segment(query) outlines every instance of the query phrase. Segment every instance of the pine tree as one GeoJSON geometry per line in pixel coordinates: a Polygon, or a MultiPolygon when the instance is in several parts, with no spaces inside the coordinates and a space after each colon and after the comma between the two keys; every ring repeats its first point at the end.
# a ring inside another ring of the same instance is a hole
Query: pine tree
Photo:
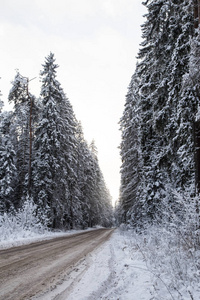
{"type": "Polygon", "coordinates": [[[178,137],[180,142],[180,146],[178,152],[180,157],[179,164],[182,163],[181,168],[182,171],[181,176],[181,182],[185,182],[185,178],[191,179],[187,183],[187,187],[190,188],[192,184],[197,188],[197,192],[199,193],[200,181],[200,177],[199,160],[200,156],[199,143],[199,134],[200,130],[199,121],[200,93],[200,76],[199,74],[200,70],[199,65],[200,67],[200,33],[199,28],[197,28],[194,36],[191,41],[191,51],[189,63],[189,68],[188,73],[185,74],[183,78],[183,84],[181,92],[181,98],[179,104],[178,111],[178,115],[180,122],[180,127],[178,132],[177,130],[178,137]],[[194,158],[193,153],[195,153],[195,161],[194,158]],[[196,177],[194,181],[194,176],[196,177]]]}
{"type": "Polygon", "coordinates": [[[44,66],[43,64],[44,70],[40,73],[43,77],[42,82],[41,94],[42,100],[42,110],[36,131],[36,136],[34,144],[34,150],[35,154],[32,173],[33,177],[33,191],[34,199],[40,208],[46,209],[51,208],[51,218],[52,226],[55,227],[56,218],[61,205],[62,204],[56,203],[57,194],[59,191],[57,185],[59,183],[60,177],[55,177],[60,170],[59,153],[60,155],[60,144],[59,135],[61,128],[60,112],[58,110],[58,103],[62,101],[63,93],[60,89],[60,85],[55,78],[56,78],[56,69],[58,66],[54,63],[55,59],[53,54],[50,54],[46,59],[44,66]]]}
{"type": "MultiPolygon", "coordinates": [[[[164,206],[170,205],[176,212],[177,208],[173,198],[172,191],[175,188],[184,188],[184,183],[181,183],[181,165],[178,165],[179,158],[178,149],[180,149],[180,142],[176,135],[179,130],[180,126],[177,109],[181,98],[181,89],[183,76],[187,72],[190,49],[189,41],[193,31],[193,21],[191,11],[191,4],[187,1],[161,1],[162,7],[161,11],[163,15],[161,25],[159,29],[159,33],[155,34],[155,39],[159,36],[158,44],[161,51],[152,56],[156,60],[156,64],[158,72],[157,80],[153,81],[155,88],[149,95],[153,104],[153,113],[151,118],[153,125],[153,134],[157,140],[155,144],[152,143],[152,139],[149,141],[155,146],[150,156],[152,160],[151,165],[152,184],[149,185],[149,193],[152,199],[156,200],[155,203],[163,202],[164,206]]],[[[151,201],[149,203],[152,209],[151,201]]],[[[187,175],[185,180],[188,181],[187,175]]],[[[155,5],[157,1],[153,1],[155,5]]],[[[149,209],[147,204],[146,209],[149,209]]]]}
{"type": "MultiPolygon", "coordinates": [[[[16,181],[16,168],[15,164],[16,154],[14,150],[13,143],[13,138],[11,137],[11,133],[12,113],[2,112],[4,104],[0,98],[0,213],[7,211],[14,206],[15,202],[15,198],[14,193],[16,181]]],[[[0,94],[1,97],[1,91],[0,94]]]]}
{"type": "Polygon", "coordinates": [[[1,113],[0,132],[0,213],[7,211],[12,208],[16,205],[15,194],[15,187],[17,180],[17,172],[15,164],[16,164],[16,155],[12,141],[11,133],[12,113],[4,112],[1,113]]]}
{"type": "Polygon", "coordinates": [[[66,187],[67,201],[67,209],[68,213],[65,212],[65,221],[69,224],[70,228],[76,228],[82,226],[83,220],[82,212],[81,207],[81,194],[79,180],[77,172],[78,156],[78,143],[76,135],[77,127],[77,122],[72,106],[69,101],[65,96],[61,105],[61,118],[63,121],[63,138],[61,141],[61,149],[64,154],[63,169],[63,173],[67,179],[65,187],[66,187]]]}
{"type": "MultiPolygon", "coordinates": [[[[168,82],[169,90],[168,102],[169,118],[167,132],[168,136],[170,137],[169,144],[172,154],[171,154],[173,162],[170,169],[171,175],[171,183],[173,182],[174,188],[184,190],[188,185],[192,178],[191,170],[192,164],[186,171],[186,168],[184,156],[187,156],[186,160],[191,162],[191,156],[185,147],[191,146],[193,148],[192,144],[194,144],[193,138],[194,138],[193,132],[194,114],[196,109],[191,101],[191,97],[187,94],[185,101],[182,92],[183,80],[186,73],[187,75],[189,68],[189,61],[191,53],[191,39],[194,35],[194,27],[193,4],[191,1],[180,1],[174,4],[174,12],[175,18],[174,31],[179,33],[178,34],[174,43],[174,48],[169,65],[168,70],[170,77],[168,82]],[[188,124],[183,125],[183,115],[187,115],[190,110],[190,120],[188,124]],[[190,139],[190,146],[185,144],[187,139],[190,139]]],[[[194,154],[194,151],[190,152],[194,154]]]]}
{"type": "Polygon", "coordinates": [[[145,23],[142,27],[144,40],[138,56],[140,60],[136,72],[139,79],[139,89],[140,101],[139,105],[141,122],[140,127],[140,141],[142,157],[142,190],[141,196],[143,204],[143,209],[147,218],[154,219],[159,213],[159,207],[161,203],[166,197],[167,193],[165,188],[168,181],[167,170],[169,162],[166,156],[169,150],[168,147],[167,137],[165,133],[168,119],[168,113],[166,109],[166,105],[168,97],[168,80],[165,71],[169,63],[173,44],[170,33],[170,20],[172,17],[172,1],[145,1],[148,12],[145,23]]]}
{"type": "Polygon", "coordinates": [[[80,198],[82,213],[83,218],[82,227],[86,229],[89,225],[90,221],[90,198],[91,190],[89,185],[87,185],[89,177],[90,170],[89,169],[89,162],[91,154],[87,143],[84,137],[82,126],[80,122],[78,123],[77,124],[76,132],[77,144],[77,175],[79,187],[80,194],[80,198]]]}
{"type": "Polygon", "coordinates": [[[196,105],[195,101],[191,99],[191,92],[182,90],[184,76],[189,70],[190,40],[194,35],[194,22],[192,2],[176,0],[147,0],[144,4],[147,8],[146,21],[143,25],[143,41],[138,56],[139,60],[129,94],[131,99],[127,99],[124,114],[122,118],[122,142],[121,146],[122,164],[122,177],[120,203],[124,210],[125,222],[132,220],[137,221],[137,207],[134,203],[139,203],[141,220],[153,220],[162,218],[163,208],[170,207],[176,212],[181,208],[174,202],[173,189],[179,189],[183,190],[189,187],[194,179],[194,162],[192,158],[194,150],[194,135],[192,134],[196,105]],[[132,109],[137,102],[140,120],[136,130],[136,122],[137,114],[132,109]],[[139,162],[134,157],[137,152],[141,154],[139,162]],[[135,170],[140,170],[140,173],[133,174],[135,170]],[[189,120],[189,113],[194,117],[189,120]],[[188,169],[184,163],[187,159],[188,169]],[[190,104],[186,105],[186,98],[190,104]],[[139,139],[135,136],[137,131],[139,139]]]}
{"type": "Polygon", "coordinates": [[[109,193],[106,187],[103,175],[100,168],[97,155],[98,153],[94,140],[93,140],[90,145],[91,157],[90,165],[91,169],[91,174],[92,176],[90,184],[91,190],[91,197],[92,201],[91,203],[92,205],[90,210],[91,222],[92,226],[95,225],[109,226],[112,222],[111,220],[112,216],[111,205],[111,198],[109,193]]]}
{"type": "MultiPolygon", "coordinates": [[[[4,104],[2,100],[0,99],[0,114],[1,114],[4,104]]],[[[2,96],[1,91],[0,89],[0,97],[2,96]]]]}
{"type": "Polygon", "coordinates": [[[32,143],[34,136],[34,127],[37,120],[38,110],[35,97],[28,91],[28,86],[29,82],[27,77],[23,77],[18,71],[12,84],[12,87],[9,93],[9,102],[14,104],[13,110],[12,125],[12,134],[15,139],[14,146],[16,154],[16,165],[18,176],[18,181],[16,189],[16,198],[19,206],[21,206],[28,192],[30,192],[31,174],[32,150],[32,143]]]}
{"type": "Polygon", "coordinates": [[[112,203],[111,204],[112,199],[104,179],[103,174],[100,169],[100,174],[98,187],[99,191],[99,199],[100,219],[98,224],[104,227],[111,227],[113,224],[113,219],[112,221],[113,216],[112,203]]]}
{"type": "Polygon", "coordinates": [[[123,115],[120,121],[120,129],[122,133],[122,140],[120,148],[120,152],[122,161],[121,170],[120,204],[121,212],[121,222],[126,223],[134,220],[134,222],[138,221],[140,212],[141,206],[139,199],[139,189],[141,182],[141,164],[140,137],[140,126],[141,122],[140,118],[139,105],[138,82],[135,74],[134,74],[130,83],[128,91],[123,115]]]}
{"type": "Polygon", "coordinates": [[[12,83],[12,87],[9,94],[9,102],[14,104],[13,121],[13,132],[15,136],[15,141],[16,161],[16,165],[18,176],[18,181],[16,189],[16,199],[20,207],[22,203],[22,197],[24,196],[25,186],[25,178],[28,171],[28,106],[27,102],[28,102],[26,91],[26,84],[24,78],[17,72],[14,80],[12,83]]]}
{"type": "Polygon", "coordinates": [[[34,198],[40,207],[44,208],[49,207],[51,216],[52,227],[59,227],[63,226],[71,228],[77,225],[81,220],[81,216],[79,212],[80,203],[78,197],[78,188],[76,175],[75,171],[76,143],[75,133],[76,127],[75,117],[71,106],[56,78],[56,70],[58,66],[55,62],[54,54],[50,53],[46,60],[41,73],[42,79],[41,98],[43,107],[36,131],[36,137],[34,145],[35,156],[33,166],[34,198]]]}
{"type": "Polygon", "coordinates": [[[92,227],[96,225],[99,225],[108,227],[112,225],[112,212],[111,197],[105,183],[102,172],[101,172],[97,156],[97,149],[93,140],[89,147],[86,141],[85,141],[81,125],[82,124],[78,123],[76,136],[78,141],[77,148],[77,172],[78,182],[80,190],[80,196],[82,212],[83,219],[82,228],[92,227]]]}

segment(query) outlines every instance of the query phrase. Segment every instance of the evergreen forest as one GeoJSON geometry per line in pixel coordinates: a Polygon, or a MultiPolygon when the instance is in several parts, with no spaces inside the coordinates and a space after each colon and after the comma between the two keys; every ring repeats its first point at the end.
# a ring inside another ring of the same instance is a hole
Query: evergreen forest
{"type": "MultiPolygon", "coordinates": [[[[133,228],[145,228],[151,224],[186,224],[188,219],[193,220],[191,227],[199,240],[200,148],[200,0],[147,0],[142,3],[147,8],[142,27],[142,40],[137,58],[137,64],[128,87],[123,114],[120,120],[121,142],[120,146],[121,164],[121,182],[119,199],[115,209],[116,225],[124,224],[133,228]]],[[[57,66],[54,54],[50,53],[45,59],[41,73],[41,96],[37,98],[29,92],[29,78],[17,73],[13,81],[8,100],[13,106],[13,111],[4,111],[2,100],[0,103],[0,215],[9,212],[14,213],[24,207],[27,202],[36,205],[36,213],[42,223],[47,219],[49,228],[85,228],[99,225],[107,227],[112,226],[113,219],[111,198],[98,163],[97,151],[94,140],[90,145],[86,142],[81,125],[77,120],[71,104],[57,79],[57,66]]]]}
{"type": "MultiPolygon", "coordinates": [[[[120,299],[195,300],[200,299],[200,0],[140,0],[145,8],[144,22],[141,26],[142,38],[137,57],[137,62],[128,86],[124,106],[118,126],[120,131],[119,152],[121,160],[119,198],[113,211],[110,195],[98,162],[98,153],[94,141],[89,145],[85,139],[81,123],[77,120],[71,104],[57,79],[57,64],[53,52],[47,56],[42,67],[40,97],[35,97],[29,90],[30,79],[17,72],[9,93],[8,100],[13,107],[12,111],[5,111],[3,101],[0,101],[0,241],[6,244],[39,234],[46,238],[47,233],[77,229],[86,229],[92,227],[118,227],[107,231],[113,232],[103,247],[96,252],[91,253],[88,261],[83,245],[76,240],[76,245],[85,257],[71,267],[69,275],[65,275],[63,282],[69,279],[63,290],[59,286],[58,297],[75,295],[73,299],[120,299]]],[[[114,13],[115,3],[129,7],[130,1],[106,1],[98,3],[111,4],[114,13]]],[[[120,31],[120,24],[124,24],[123,14],[116,15],[115,21],[120,31]]],[[[113,88],[117,90],[117,81],[112,77],[113,88]]],[[[65,273],[63,268],[58,277],[59,281],[65,273]]],[[[52,279],[53,287],[48,285],[51,291],[57,286],[52,279]]],[[[94,245],[94,240],[87,238],[88,244],[94,245]]],[[[94,236],[103,229],[94,231],[90,237],[94,236]]],[[[111,22],[107,15],[101,20],[111,22]]],[[[105,64],[105,72],[111,67],[105,64]]],[[[123,75],[119,72],[121,81],[123,75]]]]}
{"type": "Polygon", "coordinates": [[[199,114],[200,92],[200,0],[147,0],[142,3],[146,8],[145,20],[142,26],[142,41],[138,55],[137,65],[129,85],[123,114],[120,121],[120,128],[122,137],[120,149],[122,159],[120,197],[117,209],[118,222],[136,228],[145,228],[151,224],[173,224],[177,226],[187,223],[188,219],[192,220],[192,231],[198,238],[199,228],[199,203],[200,181],[199,171],[200,147],[200,123],[199,114]]]}
{"type": "Polygon", "coordinates": [[[12,83],[8,98],[13,107],[13,111],[3,111],[3,101],[0,102],[0,215],[2,216],[10,212],[13,216],[26,207],[32,208],[40,224],[48,225],[49,228],[61,229],[86,228],[98,225],[108,227],[112,225],[112,212],[111,197],[107,188],[98,162],[97,151],[94,140],[90,145],[86,142],[81,125],[77,120],[71,104],[57,79],[57,66],[54,54],[50,53],[42,66],[41,77],[41,90],[39,99],[29,92],[29,78],[17,73],[12,83]]]}

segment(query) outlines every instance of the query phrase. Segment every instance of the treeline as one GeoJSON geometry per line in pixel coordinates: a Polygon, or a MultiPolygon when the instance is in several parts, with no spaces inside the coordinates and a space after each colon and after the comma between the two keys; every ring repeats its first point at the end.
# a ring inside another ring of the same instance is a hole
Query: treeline
{"type": "Polygon", "coordinates": [[[142,28],[143,39],[139,52],[137,65],[128,89],[123,115],[120,121],[122,137],[121,148],[120,146],[122,162],[120,198],[117,209],[119,223],[125,223],[134,226],[141,226],[155,222],[160,222],[164,219],[168,221],[176,216],[176,225],[180,221],[184,221],[187,207],[184,202],[190,203],[194,208],[192,217],[196,224],[196,231],[199,227],[199,178],[199,167],[200,163],[199,150],[199,115],[198,110],[200,102],[200,33],[198,24],[200,19],[200,5],[198,0],[191,1],[187,0],[146,0],[144,4],[147,10],[142,28]]]}
{"type": "Polygon", "coordinates": [[[112,213],[111,198],[98,163],[97,152],[94,142],[89,146],[84,138],[80,122],[76,119],[73,109],[60,84],[56,79],[58,66],[55,62],[55,55],[51,53],[46,59],[41,72],[41,89],[40,98],[37,98],[29,92],[29,79],[17,73],[12,85],[9,95],[9,102],[13,104],[13,110],[9,112],[3,112],[3,101],[0,102],[0,213],[19,210],[29,200],[37,205],[38,214],[42,219],[43,215],[48,216],[49,228],[87,228],[95,225],[112,226],[112,213]]]}

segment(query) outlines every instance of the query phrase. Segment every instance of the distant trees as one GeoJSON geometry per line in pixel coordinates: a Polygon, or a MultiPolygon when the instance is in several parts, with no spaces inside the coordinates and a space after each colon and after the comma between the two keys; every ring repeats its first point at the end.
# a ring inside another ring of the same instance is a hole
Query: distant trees
{"type": "Polygon", "coordinates": [[[194,54],[199,34],[194,27],[194,6],[192,1],[168,1],[148,0],[143,3],[147,7],[146,22],[142,25],[143,35],[143,40],[138,56],[139,60],[128,91],[123,115],[120,122],[122,135],[121,150],[122,163],[121,170],[121,192],[119,204],[123,213],[120,218],[122,222],[138,225],[143,223],[161,219],[166,206],[178,215],[181,209],[174,196],[174,191],[187,192],[192,196],[195,192],[195,174],[194,155],[195,151],[194,126],[199,100],[196,94],[198,83],[192,84],[191,75],[196,71],[195,78],[198,78],[197,63],[194,64],[194,54]]]}
{"type": "Polygon", "coordinates": [[[0,121],[0,180],[1,184],[0,203],[1,212],[7,211],[11,208],[20,209],[27,201],[34,202],[42,222],[42,212],[47,216],[50,228],[85,228],[96,225],[111,226],[112,222],[112,216],[111,199],[100,170],[97,157],[94,151],[94,144],[91,150],[84,139],[81,126],[77,121],[73,109],[60,84],[56,79],[58,66],[55,62],[55,54],[51,53],[46,59],[41,72],[42,84],[40,98],[36,99],[29,91],[29,79],[17,73],[11,90],[9,94],[9,101],[14,104],[13,113],[0,113],[5,116],[0,121]]]}

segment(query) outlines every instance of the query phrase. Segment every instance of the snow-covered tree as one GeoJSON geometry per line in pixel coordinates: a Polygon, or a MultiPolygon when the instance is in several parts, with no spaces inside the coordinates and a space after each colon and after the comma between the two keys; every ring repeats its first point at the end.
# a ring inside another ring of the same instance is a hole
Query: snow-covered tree
{"type": "Polygon", "coordinates": [[[82,227],[86,229],[89,225],[90,221],[90,210],[92,197],[90,197],[91,192],[89,180],[89,176],[90,172],[89,163],[91,155],[88,145],[84,137],[82,126],[80,122],[79,123],[78,121],[76,130],[77,146],[77,160],[76,171],[77,175],[80,194],[80,198],[82,213],[83,218],[82,227]]]}
{"type": "Polygon", "coordinates": [[[144,3],[147,8],[148,12],[146,16],[146,21],[142,27],[143,31],[143,40],[139,54],[139,62],[136,71],[138,77],[139,95],[139,107],[141,123],[140,124],[140,143],[142,163],[142,187],[140,197],[142,198],[144,213],[149,219],[153,219],[159,212],[160,203],[166,198],[167,193],[165,189],[168,182],[168,174],[167,170],[170,164],[167,155],[170,150],[168,146],[168,137],[166,134],[166,130],[169,114],[166,105],[168,98],[168,73],[166,73],[171,57],[173,51],[173,47],[176,37],[171,34],[171,21],[173,22],[173,15],[174,9],[172,1],[168,1],[152,0],[144,3]]]}
{"type": "Polygon", "coordinates": [[[14,149],[13,140],[11,136],[12,113],[5,112],[1,113],[0,132],[0,213],[7,211],[11,208],[16,204],[15,195],[15,187],[17,180],[17,170],[15,165],[16,163],[16,154],[14,149]]]}
{"type": "MultiPolygon", "coordinates": [[[[57,185],[60,180],[60,176],[56,177],[61,167],[59,159],[60,149],[60,142],[59,135],[61,131],[61,120],[58,102],[61,102],[63,97],[63,92],[60,88],[60,85],[56,79],[56,68],[58,67],[55,63],[54,55],[50,54],[46,59],[44,66],[43,64],[44,69],[41,73],[42,77],[41,99],[43,107],[36,131],[36,138],[34,143],[35,159],[34,157],[32,176],[33,174],[33,194],[35,202],[42,208],[45,209],[49,207],[51,210],[51,220],[54,227],[58,209],[59,209],[59,202],[56,204],[57,193],[59,192],[57,185]]],[[[61,192],[65,194],[63,190],[61,192]]]]}
{"type": "MultiPolygon", "coordinates": [[[[61,105],[61,115],[62,125],[63,131],[62,129],[63,138],[61,141],[61,150],[64,154],[63,159],[63,173],[65,177],[65,181],[66,197],[65,201],[66,203],[65,218],[64,222],[71,228],[82,226],[83,220],[81,205],[81,194],[79,180],[77,172],[78,152],[78,143],[76,135],[77,125],[77,121],[71,104],[65,96],[61,105]]],[[[61,194],[60,197],[61,200],[61,194]]]]}
{"type": "Polygon", "coordinates": [[[140,124],[141,124],[139,108],[139,103],[138,84],[136,76],[134,74],[130,83],[128,91],[124,110],[123,115],[120,121],[120,127],[122,134],[122,140],[120,148],[120,152],[122,161],[121,170],[121,177],[120,200],[121,218],[121,222],[126,223],[131,219],[132,221],[138,219],[139,217],[141,206],[139,199],[139,189],[141,182],[141,165],[140,136],[140,124]]]}
{"type": "Polygon", "coordinates": [[[90,182],[89,186],[91,187],[91,201],[92,199],[91,205],[92,203],[90,210],[90,220],[92,225],[96,225],[109,226],[112,224],[112,220],[111,197],[107,189],[104,179],[103,175],[100,168],[98,158],[97,156],[98,152],[94,140],[93,140],[90,145],[91,158],[90,159],[90,182]]]}
{"type": "Polygon", "coordinates": [[[174,4],[174,22],[173,26],[174,28],[173,33],[178,33],[175,41],[174,42],[174,47],[168,69],[170,76],[168,83],[169,91],[168,101],[167,103],[169,114],[169,119],[166,132],[169,137],[169,144],[171,151],[170,161],[173,161],[170,168],[171,183],[173,182],[174,188],[184,190],[191,182],[194,172],[194,168],[191,161],[194,157],[194,136],[193,131],[194,119],[194,115],[196,112],[195,104],[188,93],[184,97],[182,90],[183,82],[185,74],[187,74],[189,70],[189,62],[191,54],[191,40],[194,35],[194,24],[193,5],[192,1],[185,0],[187,1],[180,1],[174,4]],[[186,142],[190,140],[189,144],[186,142]],[[186,167],[186,160],[188,164],[186,167]]]}
{"type": "Polygon", "coordinates": [[[42,78],[41,99],[43,108],[41,114],[40,120],[37,127],[34,147],[35,155],[33,166],[34,198],[38,205],[44,208],[49,207],[51,211],[51,219],[53,227],[67,226],[72,227],[82,220],[79,209],[80,205],[78,197],[78,188],[75,170],[76,139],[75,137],[76,123],[74,114],[71,106],[56,78],[56,70],[58,66],[55,62],[54,54],[50,53],[46,60],[41,73],[42,78]]]}
{"type": "Polygon", "coordinates": [[[37,119],[38,111],[35,98],[28,90],[28,86],[29,82],[27,77],[23,77],[18,71],[12,84],[12,87],[9,93],[9,102],[13,104],[12,129],[12,135],[15,140],[14,145],[15,150],[16,154],[16,165],[18,176],[18,181],[16,189],[16,198],[19,206],[23,204],[24,198],[28,192],[30,192],[31,171],[32,151],[32,143],[34,135],[34,124],[37,119]]]}
{"type": "Polygon", "coordinates": [[[189,68],[188,73],[184,74],[181,94],[181,98],[179,102],[178,111],[178,116],[180,124],[179,129],[177,132],[177,137],[180,145],[178,150],[179,156],[179,163],[181,166],[182,171],[181,176],[181,182],[185,182],[185,178],[190,178],[190,185],[187,187],[190,188],[192,182],[194,187],[194,176],[196,175],[195,185],[199,193],[200,181],[200,171],[199,167],[200,155],[199,145],[200,129],[199,121],[200,93],[200,56],[200,33],[199,28],[197,28],[195,34],[191,40],[191,50],[189,64],[189,68]],[[194,151],[195,153],[195,161],[194,158],[194,151]],[[196,172],[194,174],[194,168],[196,172]]]}
{"type": "Polygon", "coordinates": [[[92,227],[98,225],[109,227],[112,223],[112,212],[111,197],[105,183],[102,172],[101,172],[97,156],[97,149],[94,141],[93,140],[89,147],[86,141],[85,141],[82,129],[80,122],[77,127],[77,142],[78,140],[77,149],[78,156],[77,159],[77,169],[78,183],[80,188],[81,196],[81,203],[83,218],[83,227],[92,227]]]}
{"type": "Polygon", "coordinates": [[[196,102],[191,99],[191,92],[182,89],[184,77],[188,72],[191,49],[190,41],[194,34],[193,1],[167,0],[148,0],[143,3],[147,7],[146,22],[142,25],[143,35],[143,40],[138,56],[139,60],[130,88],[127,98],[123,117],[121,121],[122,139],[121,149],[122,161],[122,177],[120,203],[124,209],[125,223],[127,217],[138,224],[136,203],[140,203],[140,224],[144,220],[153,220],[162,218],[162,209],[168,205],[175,212],[180,211],[180,206],[176,202],[172,192],[173,189],[188,189],[194,181],[194,137],[192,133],[196,108],[196,102]],[[141,154],[138,161],[136,157],[137,153],[141,154]],[[134,112],[135,102],[137,106],[134,112]],[[139,124],[135,121],[139,119],[139,124]]]}
{"type": "Polygon", "coordinates": [[[84,228],[95,225],[110,226],[112,222],[111,198],[98,163],[96,148],[94,142],[90,148],[83,136],[82,130],[76,119],[72,106],[57,79],[57,70],[58,66],[55,62],[55,55],[51,53],[46,59],[41,74],[42,84],[40,98],[36,99],[29,91],[29,79],[17,72],[9,94],[9,100],[13,105],[13,113],[2,113],[2,102],[0,102],[0,188],[0,212],[4,212],[12,208],[14,213],[12,216],[15,220],[16,210],[18,216],[22,212],[22,218],[28,218],[40,223],[46,220],[51,228],[75,228],[80,227],[84,228]],[[42,219],[43,212],[49,216],[42,219]]]}
{"type": "MultiPolygon", "coordinates": [[[[1,98],[0,99],[0,114],[2,111],[2,109],[4,105],[3,100],[2,102],[1,98]]],[[[0,92],[0,97],[3,95],[1,93],[1,89],[0,92]]]]}

